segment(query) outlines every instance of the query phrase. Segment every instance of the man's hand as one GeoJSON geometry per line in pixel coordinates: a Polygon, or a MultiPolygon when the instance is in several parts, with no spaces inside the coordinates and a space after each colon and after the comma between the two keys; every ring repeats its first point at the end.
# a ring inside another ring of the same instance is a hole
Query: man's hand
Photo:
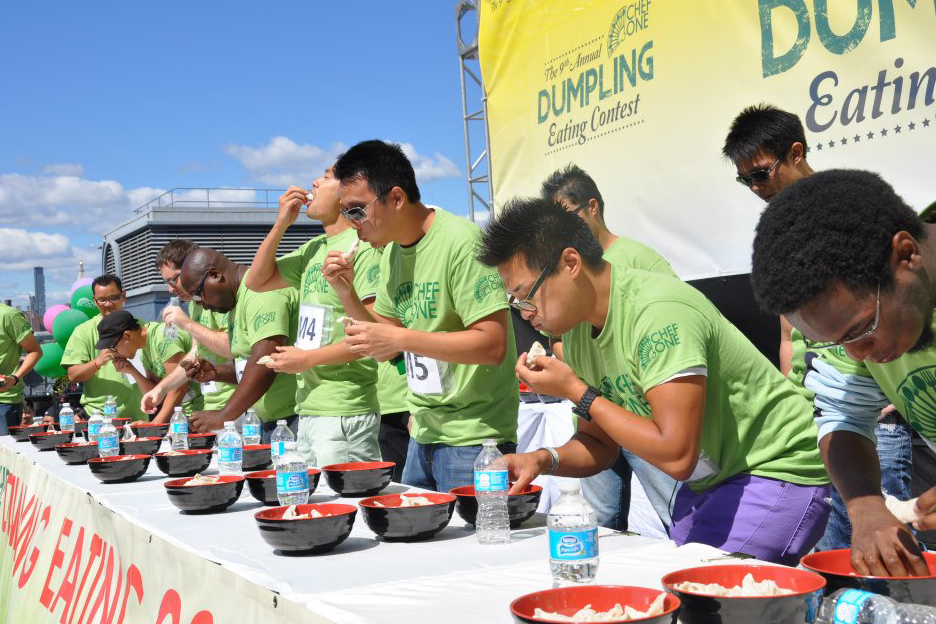
{"type": "Polygon", "coordinates": [[[585,391],[587,387],[567,364],[555,358],[544,356],[537,357],[534,362],[536,370],[530,370],[526,365],[527,353],[522,353],[516,364],[515,369],[517,378],[532,389],[535,393],[565,398],[577,401],[585,391]]]}
{"type": "Polygon", "coordinates": [[[14,386],[15,380],[13,377],[0,375],[0,392],[6,391],[14,386]]]}
{"type": "Polygon", "coordinates": [[[349,261],[344,258],[344,252],[337,250],[332,250],[328,254],[322,266],[322,273],[326,280],[339,295],[346,295],[353,292],[353,285],[354,275],[353,260],[349,261]]]}
{"type": "Polygon", "coordinates": [[[300,211],[309,201],[307,197],[308,190],[295,186],[290,186],[284,194],[279,197],[279,211],[276,220],[289,226],[293,224],[296,220],[300,211]]]}
{"type": "Polygon", "coordinates": [[[346,342],[350,351],[355,354],[372,357],[379,361],[387,361],[402,350],[400,346],[400,333],[406,329],[384,323],[375,323],[358,321],[346,327],[346,342]]]}
{"type": "Polygon", "coordinates": [[[166,391],[162,388],[157,386],[150,391],[144,394],[141,401],[140,409],[145,413],[151,414],[156,412],[165,399],[166,395],[166,391]]]}
{"type": "Polygon", "coordinates": [[[551,458],[546,451],[539,450],[532,452],[516,454],[508,454],[504,456],[508,466],[508,478],[512,484],[507,495],[518,494],[538,476],[544,471],[544,455],[547,468],[551,465],[551,458]]]}
{"type": "Polygon", "coordinates": [[[916,508],[917,514],[922,518],[913,524],[919,530],[931,530],[936,529],[936,486],[925,492],[918,498],[916,508]]]}
{"type": "Polygon", "coordinates": [[[204,383],[212,381],[217,378],[217,370],[213,363],[201,357],[185,358],[180,361],[180,365],[186,373],[188,377],[200,383],[204,383]]]}
{"type": "Polygon", "coordinates": [[[217,410],[205,410],[192,413],[190,420],[190,427],[193,432],[202,433],[206,433],[223,428],[225,420],[221,417],[221,412],[217,410]]]}
{"type": "Polygon", "coordinates": [[[264,365],[278,373],[282,373],[295,374],[303,372],[311,367],[307,363],[307,359],[309,351],[290,346],[276,346],[276,353],[269,354],[270,361],[264,365]]]}
{"type": "Polygon", "coordinates": [[[187,331],[188,326],[191,322],[191,320],[183,309],[178,306],[166,306],[162,312],[162,321],[168,325],[171,325],[187,331]]]}
{"type": "Polygon", "coordinates": [[[92,360],[97,368],[99,369],[105,365],[108,361],[112,361],[115,357],[119,357],[115,349],[106,349],[102,350],[100,354],[92,360]]]}
{"type": "Polygon", "coordinates": [[[118,356],[113,358],[113,363],[116,370],[121,373],[126,374],[132,374],[132,371],[136,369],[133,364],[128,359],[118,356]]]}
{"type": "Polygon", "coordinates": [[[886,508],[881,497],[864,497],[849,504],[848,511],[853,527],[851,554],[851,563],[857,574],[865,576],[917,576],[929,574],[928,566],[921,555],[919,547],[909,528],[894,517],[886,508]]]}

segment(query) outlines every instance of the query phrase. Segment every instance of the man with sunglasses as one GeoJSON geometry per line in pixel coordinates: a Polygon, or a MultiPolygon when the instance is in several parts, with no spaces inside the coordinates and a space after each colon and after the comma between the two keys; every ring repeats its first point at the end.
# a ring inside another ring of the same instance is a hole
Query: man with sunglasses
{"type": "Polygon", "coordinates": [[[518,377],[535,391],[572,400],[580,422],[572,440],[559,448],[506,456],[517,491],[541,473],[588,477],[607,467],[624,447],[683,483],[675,498],[670,536],[676,543],[699,542],[729,551],[741,551],[764,560],[794,565],[821,537],[828,513],[828,481],[815,443],[816,429],[810,404],[700,292],[676,278],[635,269],[618,261],[606,262],[600,246],[581,220],[550,201],[535,198],[510,200],[486,227],[477,256],[484,264],[497,267],[509,293],[524,296],[523,315],[538,329],[558,335],[583,322],[592,326],[589,337],[601,355],[603,376],[598,387],[589,386],[564,362],[540,355],[529,370],[523,353],[514,368],[518,377]]]}
{"type": "MultiPolygon", "coordinates": [[[[809,347],[817,354],[810,362],[805,384],[815,392],[821,450],[828,472],[845,502],[852,525],[851,563],[861,575],[896,576],[928,574],[927,565],[910,530],[885,508],[880,470],[875,451],[877,440],[875,427],[881,407],[891,402],[933,449],[936,441],[936,348],[933,344],[936,297],[936,226],[924,223],[887,183],[871,172],[833,169],[804,178],[781,192],[762,214],[753,246],[752,281],[755,295],[763,309],[785,315],[810,341],[809,347]],[[866,374],[876,383],[868,384],[866,374]]],[[[936,487],[920,496],[916,506],[918,529],[936,529],[936,487]]]]}
{"type": "MultiPolygon", "coordinates": [[[[737,180],[767,202],[788,186],[815,173],[805,160],[806,140],[802,123],[796,115],[765,104],[747,107],[734,120],[722,150],[724,156],[734,163],[738,173],[737,180]]],[[[863,411],[862,399],[870,393],[881,396],[876,383],[862,363],[849,361],[840,348],[833,350],[810,349],[802,335],[781,314],[779,363],[782,372],[801,389],[808,399],[813,400],[816,390],[813,383],[823,378],[807,362],[835,360],[853,382],[854,391],[849,393],[858,403],[854,408],[863,411]],[[813,380],[807,384],[807,375],[813,380]]],[[[875,431],[883,488],[901,501],[910,498],[912,458],[912,440],[909,424],[891,406],[880,413],[875,431]]],[[[850,548],[852,529],[844,503],[838,491],[833,488],[832,510],[825,534],[816,547],[820,550],[850,548]]]]}
{"type": "Polygon", "coordinates": [[[335,170],[344,214],[362,241],[384,248],[380,266],[380,283],[372,312],[361,303],[357,287],[357,271],[338,252],[330,252],[324,267],[325,277],[341,299],[347,314],[358,321],[346,328],[346,345],[355,356],[370,356],[380,361],[391,359],[403,351],[407,375],[409,408],[413,418],[403,483],[440,491],[474,483],[473,463],[486,439],[495,439],[503,452],[515,450],[519,394],[511,363],[516,350],[503,284],[495,271],[479,264],[473,256],[480,229],[468,220],[422,203],[413,168],[400,146],[373,139],[355,145],[337,160],[335,170]]]}

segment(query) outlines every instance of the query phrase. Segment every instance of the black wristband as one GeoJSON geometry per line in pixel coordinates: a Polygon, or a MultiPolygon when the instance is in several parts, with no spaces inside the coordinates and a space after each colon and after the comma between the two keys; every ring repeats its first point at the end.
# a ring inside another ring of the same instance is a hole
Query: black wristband
{"type": "Polygon", "coordinates": [[[22,380],[15,374],[11,374],[7,376],[15,379],[14,384],[12,385],[16,385],[22,380]]]}
{"type": "Polygon", "coordinates": [[[597,397],[600,396],[600,392],[595,388],[589,385],[586,390],[572,411],[577,415],[587,421],[591,421],[591,417],[589,413],[592,404],[597,397]]]}

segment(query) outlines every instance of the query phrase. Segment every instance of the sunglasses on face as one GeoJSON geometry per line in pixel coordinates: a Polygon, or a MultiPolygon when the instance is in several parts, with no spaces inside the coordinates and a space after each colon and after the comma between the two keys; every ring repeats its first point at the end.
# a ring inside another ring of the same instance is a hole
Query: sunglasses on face
{"type": "Polygon", "coordinates": [[[736,181],[747,187],[751,187],[754,183],[764,183],[770,180],[771,174],[781,161],[779,157],[772,166],[765,169],[758,169],[752,170],[749,174],[736,176],[736,181]]]}
{"type": "Polygon", "coordinates": [[[200,305],[203,303],[202,296],[202,292],[204,288],[206,280],[212,269],[208,269],[204,274],[199,283],[197,288],[193,292],[191,296],[192,301],[200,305]]]}
{"type": "Polygon", "coordinates": [[[386,193],[380,193],[370,202],[362,207],[358,207],[344,208],[340,211],[343,216],[350,221],[361,222],[365,221],[367,218],[367,209],[381,198],[386,193]]]}

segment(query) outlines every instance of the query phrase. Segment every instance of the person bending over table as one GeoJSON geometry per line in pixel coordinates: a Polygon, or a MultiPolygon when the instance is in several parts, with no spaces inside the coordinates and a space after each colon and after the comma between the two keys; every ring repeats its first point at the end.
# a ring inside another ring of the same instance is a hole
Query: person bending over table
{"type": "Polygon", "coordinates": [[[565,362],[543,356],[536,357],[533,371],[526,366],[526,353],[516,362],[516,375],[536,392],[567,398],[575,403],[579,430],[563,447],[506,456],[516,492],[542,473],[574,477],[590,476],[607,467],[624,447],[683,483],[675,498],[670,536],[676,543],[699,542],[729,551],[741,551],[763,560],[794,565],[822,537],[829,511],[829,485],[816,444],[816,429],[810,404],[756,348],[697,290],[675,278],[634,269],[602,258],[602,249],[582,220],[549,201],[536,198],[511,200],[486,227],[478,254],[480,262],[497,267],[515,304],[536,329],[552,334],[563,333],[585,321],[593,327],[584,339],[593,341],[602,358],[603,374],[599,388],[587,386],[565,362]]]}
{"type": "Polygon", "coordinates": [[[22,312],[4,304],[0,304],[0,435],[9,435],[8,427],[20,425],[23,414],[23,377],[32,370],[42,355],[40,347],[25,316],[22,312]],[[20,350],[26,351],[26,355],[20,364],[20,350]]]}

